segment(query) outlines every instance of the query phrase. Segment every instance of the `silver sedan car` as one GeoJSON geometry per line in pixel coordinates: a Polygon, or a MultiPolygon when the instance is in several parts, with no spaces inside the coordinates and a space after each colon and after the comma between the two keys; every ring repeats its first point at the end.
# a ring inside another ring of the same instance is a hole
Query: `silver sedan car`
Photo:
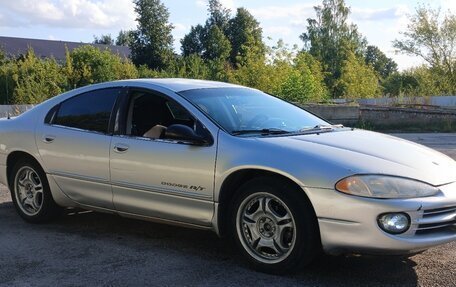
{"type": "Polygon", "coordinates": [[[118,214],[122,216],[212,230],[221,236],[230,236],[253,267],[266,272],[282,273],[312,262],[321,250],[330,254],[353,253],[384,254],[412,254],[456,239],[456,162],[447,156],[417,144],[383,134],[334,125],[296,106],[257,90],[225,83],[180,79],[143,79],[111,82],[80,88],[52,98],[18,117],[0,120],[0,181],[9,187],[16,210],[24,220],[34,223],[45,222],[60,214],[63,208],[80,208],[118,214]]]}

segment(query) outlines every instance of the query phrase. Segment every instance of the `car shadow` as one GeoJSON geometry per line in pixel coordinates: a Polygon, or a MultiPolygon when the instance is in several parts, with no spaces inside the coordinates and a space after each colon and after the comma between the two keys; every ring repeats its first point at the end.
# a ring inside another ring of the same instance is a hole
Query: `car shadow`
{"type": "MultiPolygon", "coordinates": [[[[27,240],[27,233],[33,238],[60,238],[58,242],[46,242],[36,239],[36,243],[41,249],[54,248],[55,256],[51,254],[51,260],[57,261],[55,269],[68,269],[59,254],[64,251],[65,257],[77,260],[82,256],[87,267],[100,258],[110,253],[117,258],[112,264],[109,270],[117,270],[111,282],[115,285],[137,285],[150,277],[150,273],[159,274],[154,277],[165,285],[173,284],[184,285],[216,285],[259,286],[263,285],[284,286],[296,285],[341,286],[355,286],[359,285],[382,286],[388,285],[417,286],[417,276],[414,269],[415,263],[412,259],[397,257],[345,256],[332,256],[322,255],[310,266],[294,274],[279,276],[260,273],[252,270],[238,254],[237,250],[225,239],[219,239],[213,232],[190,229],[123,218],[115,215],[84,211],[71,211],[50,223],[36,225],[24,223],[17,215],[11,202],[0,203],[0,231],[17,235],[17,241],[27,240]],[[163,269],[176,269],[179,265],[179,276],[183,278],[182,282],[159,271],[163,269]],[[59,251],[59,244],[67,244],[65,237],[75,245],[70,248],[66,247],[59,251]],[[130,273],[123,273],[126,265],[136,270],[134,276],[130,273]],[[160,265],[143,263],[152,260],[160,259],[160,265]],[[146,264],[148,271],[141,272],[146,264]],[[101,247],[92,248],[94,244],[101,247]]],[[[101,271],[88,267],[84,276],[99,278],[101,271]]]]}

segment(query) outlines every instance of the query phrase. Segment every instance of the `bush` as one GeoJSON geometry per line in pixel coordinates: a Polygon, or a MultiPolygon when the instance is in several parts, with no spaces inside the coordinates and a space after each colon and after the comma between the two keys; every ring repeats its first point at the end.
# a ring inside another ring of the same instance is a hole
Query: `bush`
{"type": "Polygon", "coordinates": [[[64,89],[66,85],[66,79],[59,64],[53,58],[47,59],[38,59],[32,50],[29,50],[26,54],[14,61],[10,61],[1,68],[5,76],[5,80],[11,85],[8,92],[13,95],[10,101],[13,104],[37,104],[51,97],[61,93],[64,89]]]}
{"type": "Polygon", "coordinates": [[[68,81],[70,85],[69,88],[74,88],[96,83],[115,80],[133,78],[137,78],[139,75],[138,71],[131,61],[114,54],[107,50],[102,51],[95,47],[88,45],[74,49],[71,53],[67,52],[66,67],[68,81]]]}
{"type": "Polygon", "coordinates": [[[350,52],[348,53],[347,60],[343,61],[342,73],[336,85],[336,88],[343,98],[347,99],[370,98],[381,96],[381,89],[379,83],[379,79],[372,67],[365,64],[363,59],[359,59],[354,53],[350,52]]]}

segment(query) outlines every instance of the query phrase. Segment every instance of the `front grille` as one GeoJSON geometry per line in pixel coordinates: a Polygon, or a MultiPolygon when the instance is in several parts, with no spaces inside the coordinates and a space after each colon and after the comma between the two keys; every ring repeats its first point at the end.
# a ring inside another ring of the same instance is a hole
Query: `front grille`
{"type": "Polygon", "coordinates": [[[452,232],[456,231],[456,206],[452,206],[450,207],[438,208],[434,209],[424,210],[422,219],[420,219],[417,229],[416,234],[426,234],[438,232],[452,232]]]}
{"type": "Polygon", "coordinates": [[[451,206],[453,207],[447,207],[434,209],[426,210],[423,212],[423,216],[424,218],[427,217],[442,214],[455,213],[456,211],[456,206],[451,206]]]}

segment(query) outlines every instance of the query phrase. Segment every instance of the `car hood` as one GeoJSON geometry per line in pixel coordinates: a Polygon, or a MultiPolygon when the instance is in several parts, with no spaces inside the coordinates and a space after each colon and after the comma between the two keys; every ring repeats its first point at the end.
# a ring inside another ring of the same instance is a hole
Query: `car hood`
{"type": "Polygon", "coordinates": [[[270,138],[266,140],[296,150],[302,153],[317,155],[320,159],[346,169],[347,175],[356,174],[381,174],[405,177],[427,182],[436,186],[456,181],[456,162],[446,155],[421,145],[395,137],[370,131],[345,129],[340,131],[327,132],[316,134],[307,134],[294,136],[270,138]]]}

